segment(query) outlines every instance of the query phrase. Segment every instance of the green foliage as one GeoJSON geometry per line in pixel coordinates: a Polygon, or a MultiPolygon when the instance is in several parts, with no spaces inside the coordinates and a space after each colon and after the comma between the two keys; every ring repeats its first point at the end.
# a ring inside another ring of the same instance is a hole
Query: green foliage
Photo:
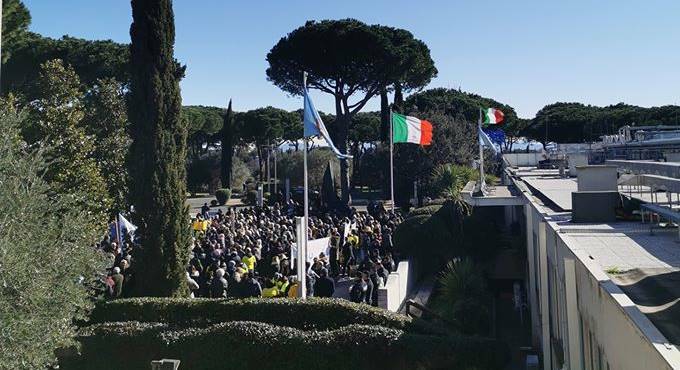
{"type": "Polygon", "coordinates": [[[19,127],[25,124],[24,117],[6,108],[0,109],[0,182],[0,214],[8,217],[0,217],[0,316],[0,368],[43,369],[55,359],[54,351],[59,347],[71,345],[75,334],[74,319],[84,319],[91,307],[91,300],[88,293],[94,276],[104,269],[104,258],[91,247],[105,230],[87,216],[77,192],[64,193],[43,180],[42,173],[51,167],[42,154],[51,150],[45,146],[40,150],[29,150],[21,138],[19,127]]]}
{"type": "Polygon", "coordinates": [[[257,203],[257,190],[251,190],[253,189],[246,191],[246,195],[244,200],[243,198],[243,202],[248,205],[256,205],[257,203]]]}
{"type": "MultiPolygon", "coordinates": [[[[322,185],[324,173],[329,160],[336,167],[339,161],[330,149],[316,149],[308,152],[308,178],[310,189],[320,190],[322,185]]],[[[303,151],[290,151],[282,153],[278,156],[278,176],[284,182],[286,178],[290,179],[291,186],[303,186],[303,151]]],[[[338,183],[339,179],[339,175],[336,169],[335,174],[335,182],[338,183]]]]}
{"type": "Polygon", "coordinates": [[[135,294],[157,296],[184,296],[188,294],[185,272],[189,257],[190,234],[186,199],[186,154],[187,124],[180,118],[181,102],[179,83],[185,71],[174,59],[174,19],[171,0],[146,1],[132,0],[133,22],[130,31],[132,43],[130,49],[131,81],[129,99],[129,114],[133,142],[130,151],[129,169],[131,180],[131,198],[136,210],[132,221],[139,226],[138,232],[142,249],[135,256],[135,294]]]}
{"type": "Polygon", "coordinates": [[[188,134],[187,142],[189,151],[189,160],[195,160],[200,158],[206,151],[203,147],[204,144],[210,144],[223,127],[223,119],[224,113],[222,109],[218,107],[204,106],[184,106],[181,110],[181,118],[187,126],[188,134]]]}
{"type": "Polygon", "coordinates": [[[337,299],[280,300],[263,299],[229,300],[143,298],[108,302],[98,307],[92,316],[94,325],[84,328],[80,341],[83,345],[82,356],[61,358],[60,366],[66,370],[85,368],[112,369],[116,368],[137,369],[147,368],[150,360],[164,357],[178,358],[193,369],[217,369],[237,367],[241,369],[295,369],[312,366],[318,369],[352,368],[357,369],[391,368],[398,369],[463,368],[475,363],[483,369],[499,369],[507,360],[507,348],[499,342],[485,338],[452,336],[440,329],[410,318],[366,305],[360,305],[337,299]],[[252,361],[265,355],[266,361],[252,361]]]}
{"type": "Polygon", "coordinates": [[[219,182],[219,161],[214,157],[206,157],[204,158],[191,160],[187,166],[187,187],[189,191],[193,193],[206,192],[217,187],[219,182]]]}
{"type": "Polygon", "coordinates": [[[464,92],[459,90],[442,88],[435,88],[411,95],[405,100],[404,105],[407,110],[416,110],[421,112],[430,111],[440,111],[454,117],[461,117],[470,122],[477,122],[480,114],[480,108],[487,108],[491,107],[502,110],[505,116],[503,123],[499,128],[504,129],[513,126],[518,118],[514,108],[490,98],[483,97],[475,94],[464,92]]]}
{"type": "Polygon", "coordinates": [[[679,118],[680,114],[680,107],[672,105],[646,108],[622,103],[603,107],[587,105],[580,103],[565,103],[560,102],[544,106],[531,122],[531,126],[525,130],[527,135],[537,140],[544,141],[546,136],[546,124],[548,140],[560,143],[574,143],[599,140],[599,136],[617,133],[618,128],[627,125],[676,125],[680,124],[679,118]]]}
{"type": "Polygon", "coordinates": [[[226,113],[223,119],[223,125],[220,133],[221,149],[221,164],[220,168],[221,178],[221,182],[223,187],[231,189],[233,177],[233,167],[234,147],[236,135],[236,132],[234,124],[232,105],[232,101],[230,99],[226,113]]]}
{"type": "MultiPolygon", "coordinates": [[[[348,137],[352,119],[365,105],[368,101],[394,82],[403,82],[409,86],[412,81],[414,85],[424,86],[436,72],[427,47],[422,41],[416,40],[410,32],[378,25],[368,25],[354,19],[309,21],[305,25],[294,30],[280,40],[270,51],[267,56],[269,67],[266,72],[269,81],[283,90],[294,95],[302,95],[303,91],[300,81],[303,71],[308,73],[308,87],[333,95],[336,100],[336,113],[334,142],[341,152],[346,152],[348,144],[348,137]],[[350,98],[358,96],[355,102],[349,103],[350,98]],[[319,50],[325,51],[320,55],[319,50]]],[[[349,203],[349,164],[347,160],[342,160],[340,166],[340,181],[343,203],[349,203]]]]}
{"type": "MultiPolygon", "coordinates": [[[[394,146],[395,180],[395,193],[397,197],[397,202],[402,204],[407,202],[412,192],[414,179],[420,180],[422,190],[429,190],[433,172],[439,166],[445,164],[469,165],[478,149],[474,125],[460,116],[456,118],[440,112],[419,112],[411,114],[434,123],[434,128],[432,145],[426,147],[417,145],[402,144],[394,146]]],[[[432,193],[431,197],[436,197],[440,194],[432,193]]]]}
{"type": "Polygon", "coordinates": [[[445,164],[436,168],[433,175],[433,179],[431,184],[432,188],[432,194],[450,199],[460,199],[460,192],[469,181],[478,180],[480,176],[478,170],[468,166],[449,164],[445,164]]]}
{"type": "Polygon", "coordinates": [[[302,137],[302,124],[300,118],[297,113],[285,111],[285,110],[268,106],[269,107],[260,108],[237,114],[235,118],[235,124],[241,140],[247,143],[255,143],[259,146],[268,144],[269,142],[274,143],[286,140],[296,140],[302,137]]]}
{"type": "Polygon", "coordinates": [[[244,161],[238,156],[234,155],[232,159],[232,179],[231,183],[233,192],[242,192],[242,186],[247,180],[252,179],[253,175],[252,171],[244,161]]]}
{"type": "Polygon", "coordinates": [[[274,145],[278,146],[282,141],[289,140],[296,140],[302,137],[303,130],[301,121],[299,115],[295,112],[290,112],[269,106],[270,107],[260,108],[235,115],[235,129],[243,143],[255,143],[258,161],[258,171],[260,181],[264,181],[264,166],[266,149],[262,146],[269,145],[274,145]]]}
{"type": "Polygon", "coordinates": [[[219,205],[225,205],[230,198],[231,196],[231,189],[227,188],[220,188],[222,189],[218,189],[215,193],[215,196],[217,200],[219,205]]]}
{"type": "Polygon", "coordinates": [[[288,299],[254,299],[232,300],[188,299],[183,298],[167,299],[147,297],[143,298],[122,299],[103,303],[97,306],[91,316],[91,323],[100,323],[118,321],[159,322],[169,322],[188,326],[202,324],[244,320],[261,322],[301,329],[315,329],[322,330],[335,329],[351,323],[366,325],[378,325],[402,330],[412,328],[412,320],[408,317],[370,306],[357,305],[345,300],[312,298],[304,301],[288,299]]]}
{"type": "Polygon", "coordinates": [[[489,319],[488,310],[481,302],[486,299],[486,283],[479,267],[467,258],[451,260],[440,275],[437,294],[432,305],[433,309],[442,316],[455,322],[457,328],[466,334],[484,334],[488,328],[489,319]]]}
{"type": "Polygon", "coordinates": [[[105,222],[105,215],[111,207],[106,185],[97,162],[94,158],[95,152],[94,140],[88,135],[84,126],[84,110],[79,79],[72,68],[65,66],[61,60],[53,60],[42,65],[38,85],[42,92],[41,97],[30,104],[30,124],[25,126],[24,135],[30,143],[45,148],[44,154],[50,164],[45,173],[45,179],[53,185],[54,191],[60,194],[77,194],[77,200],[88,212],[88,217],[95,222],[105,222]]]}
{"type": "Polygon", "coordinates": [[[2,62],[3,64],[8,60],[12,53],[14,47],[20,39],[26,37],[27,32],[31,21],[31,16],[25,5],[19,0],[6,0],[2,2],[2,40],[3,44],[2,57],[2,62]]]}
{"type": "Polygon", "coordinates": [[[372,370],[378,367],[398,370],[417,369],[465,369],[474,364],[479,369],[498,369],[503,367],[508,358],[507,347],[497,341],[480,337],[448,337],[411,334],[400,330],[382,327],[353,324],[329,331],[303,330],[250,321],[232,321],[203,328],[173,328],[164,324],[120,323],[110,323],[92,326],[80,339],[83,346],[82,355],[74,358],[63,358],[60,362],[61,368],[68,370],[77,369],[147,369],[151,360],[161,358],[175,358],[197,370],[215,370],[228,368],[268,370],[291,370],[307,367],[318,369],[337,369],[344,368],[372,370]]]}
{"type": "MultiPolygon", "coordinates": [[[[60,39],[47,38],[35,33],[26,32],[7,46],[11,53],[9,59],[3,64],[2,79],[2,91],[20,93],[30,100],[41,93],[41,89],[36,89],[36,82],[39,77],[40,65],[50,60],[61,59],[67,64],[73,67],[83,84],[87,86],[93,86],[99,78],[113,78],[122,84],[127,84],[129,80],[129,45],[116,43],[110,40],[94,41],[81,39],[65,36],[60,39]]],[[[3,56],[6,46],[3,41],[3,56]]]]}
{"type": "Polygon", "coordinates": [[[127,170],[125,166],[125,161],[128,155],[131,140],[127,131],[128,127],[127,110],[122,84],[111,78],[97,80],[96,86],[89,91],[84,100],[85,114],[84,123],[88,134],[95,140],[96,144],[94,148],[93,157],[96,161],[100,171],[105,180],[109,196],[113,200],[112,208],[116,210],[123,210],[128,208],[128,185],[127,170]]]}
{"type": "Polygon", "coordinates": [[[408,217],[409,218],[420,215],[431,215],[436,213],[443,206],[439,205],[429,205],[424,207],[416,208],[414,209],[409,212],[408,217]]]}

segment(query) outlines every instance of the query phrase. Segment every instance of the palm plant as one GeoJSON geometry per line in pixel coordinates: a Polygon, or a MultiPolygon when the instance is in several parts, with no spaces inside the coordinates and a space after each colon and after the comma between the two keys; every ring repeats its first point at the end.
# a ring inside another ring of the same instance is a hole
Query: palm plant
{"type": "Polygon", "coordinates": [[[482,301],[486,293],[486,285],[483,277],[478,268],[470,258],[458,258],[448,262],[444,269],[440,274],[439,281],[438,295],[433,305],[436,312],[444,317],[458,321],[456,313],[456,303],[468,300],[482,301]]]}

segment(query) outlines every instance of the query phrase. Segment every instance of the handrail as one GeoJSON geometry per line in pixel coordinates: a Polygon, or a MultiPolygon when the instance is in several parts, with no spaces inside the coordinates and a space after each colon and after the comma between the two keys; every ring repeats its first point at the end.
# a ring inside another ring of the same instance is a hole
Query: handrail
{"type": "Polygon", "coordinates": [[[454,320],[449,319],[444,317],[430,309],[418,302],[412,299],[410,299],[405,302],[405,311],[406,315],[412,318],[422,318],[417,316],[411,312],[411,307],[414,307],[421,311],[421,312],[426,313],[437,319],[449,324],[457,327],[458,323],[454,320]]]}

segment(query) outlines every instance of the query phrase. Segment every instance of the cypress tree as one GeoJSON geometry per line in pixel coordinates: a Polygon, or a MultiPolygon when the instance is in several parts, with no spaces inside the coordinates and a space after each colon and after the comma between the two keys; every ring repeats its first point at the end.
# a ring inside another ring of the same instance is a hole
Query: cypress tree
{"type": "Polygon", "coordinates": [[[129,114],[133,142],[130,149],[131,200],[135,208],[133,218],[138,226],[141,248],[135,255],[134,266],[134,294],[148,296],[183,296],[189,294],[186,285],[185,266],[188,262],[189,238],[188,209],[185,202],[186,194],[186,170],[185,166],[187,133],[186,123],[180,119],[181,100],[179,82],[184,75],[185,67],[179,65],[173,56],[175,36],[174,19],[171,0],[132,0],[131,53],[130,71],[131,75],[129,114]]]}
{"type": "Polygon", "coordinates": [[[233,146],[234,136],[233,116],[232,105],[232,101],[230,98],[227,111],[224,117],[223,127],[221,133],[221,175],[222,187],[231,189],[232,184],[232,167],[233,165],[232,160],[234,148],[233,146]]]}

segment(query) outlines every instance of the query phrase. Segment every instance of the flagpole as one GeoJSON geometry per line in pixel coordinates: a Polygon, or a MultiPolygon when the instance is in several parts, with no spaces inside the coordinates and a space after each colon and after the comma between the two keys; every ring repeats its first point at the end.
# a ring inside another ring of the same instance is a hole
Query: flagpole
{"type": "Polygon", "coordinates": [[[480,171],[479,190],[481,193],[485,193],[485,181],[484,164],[484,160],[483,145],[479,138],[482,131],[482,109],[483,108],[479,107],[478,131],[479,152],[480,159],[479,166],[480,171]]]}
{"type": "Polygon", "coordinates": [[[393,113],[391,108],[390,110],[390,184],[391,200],[392,204],[391,208],[393,212],[395,209],[394,186],[394,181],[393,150],[393,113]]]}
{"type": "MultiPolygon", "coordinates": [[[[303,214],[303,242],[302,244],[304,249],[302,253],[304,259],[300,265],[305,270],[306,270],[306,258],[308,239],[308,221],[309,217],[308,212],[309,212],[308,199],[308,176],[307,153],[307,141],[304,132],[304,123],[303,125],[303,166],[304,176],[303,205],[304,209],[303,214]]],[[[303,89],[305,92],[305,99],[306,97],[306,80],[307,76],[306,72],[303,72],[303,89]]],[[[302,292],[301,297],[302,299],[306,299],[306,287],[300,287],[302,292]]],[[[305,275],[307,271],[302,271],[301,272],[301,276],[305,275]]]]}
{"type": "Polygon", "coordinates": [[[116,218],[116,230],[118,245],[118,249],[119,247],[122,255],[123,250],[122,243],[121,231],[120,224],[120,213],[117,213],[116,218]]]}

